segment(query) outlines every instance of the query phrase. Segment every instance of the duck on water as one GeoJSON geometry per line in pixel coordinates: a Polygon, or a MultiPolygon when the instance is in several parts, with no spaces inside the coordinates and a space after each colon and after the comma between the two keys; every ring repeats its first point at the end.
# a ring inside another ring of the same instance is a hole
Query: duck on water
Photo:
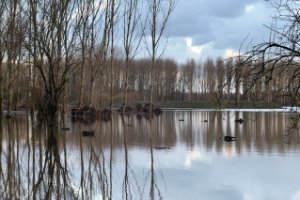
{"type": "Polygon", "coordinates": [[[246,122],[241,118],[235,120],[236,123],[240,123],[240,124],[244,122],[246,122]]]}
{"type": "Polygon", "coordinates": [[[220,138],[220,139],[227,142],[236,141],[236,137],[232,136],[223,136],[221,137],[220,138]]]}

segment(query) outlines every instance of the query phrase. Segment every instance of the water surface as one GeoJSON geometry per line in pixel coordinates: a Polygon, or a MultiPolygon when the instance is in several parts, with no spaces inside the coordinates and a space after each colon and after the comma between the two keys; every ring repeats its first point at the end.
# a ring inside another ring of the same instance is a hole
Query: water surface
{"type": "Polygon", "coordinates": [[[48,127],[25,115],[19,115],[14,119],[2,119],[0,130],[0,195],[5,199],[111,199],[118,200],[139,199],[194,200],[198,199],[211,200],[265,200],[300,199],[300,154],[299,131],[288,132],[290,125],[290,114],[285,112],[245,112],[231,110],[219,112],[209,110],[205,111],[178,111],[166,111],[160,116],[151,119],[134,115],[122,117],[117,114],[113,116],[112,122],[97,121],[89,124],[74,122],[67,116],[65,122],[52,127],[48,127]],[[237,140],[233,142],[226,142],[219,139],[223,135],[235,136],[237,140]],[[94,135],[90,137],[82,137],[82,131],[93,131],[94,135]],[[240,118],[245,119],[244,123],[238,124],[234,120],[240,118]],[[68,130],[61,130],[65,127],[71,128],[68,130]]]}

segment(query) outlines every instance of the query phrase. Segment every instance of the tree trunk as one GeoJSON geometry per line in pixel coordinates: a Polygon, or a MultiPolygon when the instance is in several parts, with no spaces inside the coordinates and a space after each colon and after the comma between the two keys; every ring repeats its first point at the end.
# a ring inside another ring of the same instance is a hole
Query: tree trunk
{"type": "Polygon", "coordinates": [[[83,34],[81,44],[82,42],[81,46],[82,50],[81,48],[81,54],[82,58],[81,56],[80,71],[80,83],[79,94],[80,92],[79,101],[79,106],[82,106],[83,102],[83,75],[84,67],[86,60],[85,62],[86,51],[85,47],[86,43],[85,41],[86,37],[85,39],[86,35],[85,37],[86,31],[86,22],[84,22],[83,30],[83,34]]]}
{"type": "Polygon", "coordinates": [[[12,69],[13,63],[12,65],[11,61],[7,61],[9,62],[8,65],[8,88],[7,105],[7,112],[6,117],[9,118],[11,117],[12,106],[13,96],[13,86],[12,88],[13,80],[13,74],[12,76],[13,71],[12,69]]]}
{"type": "Polygon", "coordinates": [[[125,109],[127,105],[127,101],[128,87],[128,82],[129,68],[130,62],[129,64],[129,59],[126,55],[126,62],[125,60],[126,64],[125,62],[126,68],[125,74],[124,89],[123,100],[122,111],[123,115],[125,113],[125,109]]]}
{"type": "Polygon", "coordinates": [[[115,0],[111,0],[111,7],[110,24],[110,32],[111,40],[110,59],[110,74],[111,78],[110,83],[110,108],[112,111],[113,107],[113,98],[114,80],[114,35],[115,17],[115,0]]]}
{"type": "Polygon", "coordinates": [[[235,93],[236,93],[235,97],[235,101],[236,107],[239,107],[240,97],[240,82],[237,80],[235,84],[235,93]]]}
{"type": "Polygon", "coordinates": [[[2,115],[3,111],[3,104],[2,106],[3,102],[3,73],[2,75],[3,71],[2,73],[3,64],[1,59],[0,64],[0,116],[2,115]]]}

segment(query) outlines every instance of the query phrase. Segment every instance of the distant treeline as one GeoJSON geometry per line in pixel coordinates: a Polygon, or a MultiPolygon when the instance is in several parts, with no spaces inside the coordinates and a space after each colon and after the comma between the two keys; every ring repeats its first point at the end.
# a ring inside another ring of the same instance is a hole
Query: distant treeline
{"type": "MultiPolygon", "coordinates": [[[[154,102],[185,102],[208,101],[213,105],[217,107],[222,107],[227,102],[234,102],[235,106],[240,106],[240,102],[259,102],[272,103],[280,105],[290,104],[290,99],[282,92],[289,82],[289,73],[287,68],[275,77],[262,76],[258,77],[255,70],[260,64],[250,64],[243,61],[240,57],[225,59],[220,57],[216,59],[208,58],[203,61],[196,61],[191,59],[182,64],[177,63],[174,59],[159,59],[154,70],[153,98],[154,102]]],[[[128,76],[128,103],[133,104],[140,102],[146,102],[149,100],[151,77],[151,59],[136,59],[132,61],[128,76]]],[[[93,72],[88,65],[84,67],[83,96],[83,100],[84,104],[89,104],[101,107],[109,101],[110,96],[110,83],[108,71],[103,70],[103,76],[98,76],[92,83],[93,72]],[[91,92],[91,87],[95,87],[92,95],[91,92]]],[[[114,76],[115,82],[113,95],[115,102],[122,102],[122,96],[124,88],[124,79],[126,72],[123,58],[116,59],[114,76]]],[[[72,72],[70,83],[67,85],[68,97],[68,102],[74,105],[78,104],[79,90],[79,84],[78,80],[80,75],[77,70],[72,72]]],[[[273,73],[274,76],[278,73],[273,73]]]]}
{"type": "MultiPolygon", "coordinates": [[[[241,101],[257,101],[269,103],[285,104],[289,101],[280,93],[280,89],[285,83],[284,81],[288,74],[283,74],[279,77],[273,77],[272,80],[266,80],[266,77],[262,77],[254,82],[254,78],[250,73],[251,66],[246,65],[238,62],[236,58],[228,59],[224,60],[223,58],[213,59],[209,58],[202,62],[198,62],[192,59],[182,64],[178,64],[175,60],[169,59],[161,59],[157,61],[157,66],[154,71],[154,102],[164,102],[177,101],[182,102],[209,101],[212,105],[221,106],[226,102],[233,102],[238,106],[241,101]]],[[[149,100],[151,59],[135,59],[132,63],[129,73],[128,84],[128,103],[145,102],[149,100]]],[[[110,85],[109,76],[104,75],[109,72],[104,72],[103,78],[95,80],[95,91],[91,96],[89,88],[92,86],[90,81],[91,70],[87,65],[84,69],[84,96],[83,100],[85,104],[90,104],[100,106],[109,100],[109,91],[110,85]]],[[[124,67],[124,60],[119,59],[116,61],[115,76],[114,98],[116,102],[121,102],[124,85],[125,68],[124,67]]],[[[79,77],[75,70],[70,83],[67,87],[69,92],[69,102],[76,105],[79,94],[78,89],[79,85],[77,81],[79,77]]]]}
{"type": "MultiPolygon", "coordinates": [[[[182,64],[178,64],[175,60],[169,59],[161,59],[157,61],[157,66],[154,71],[154,102],[188,102],[207,101],[213,106],[220,107],[229,102],[239,106],[240,102],[257,102],[276,103],[280,105],[287,104],[288,100],[285,96],[281,95],[281,90],[286,82],[288,75],[286,71],[279,76],[268,80],[265,76],[254,82],[253,78],[249,73],[253,66],[241,65],[235,58],[223,60],[223,58],[213,59],[209,58],[202,62],[197,62],[191,59],[182,64]]],[[[90,65],[86,64],[83,69],[83,96],[82,103],[88,105],[92,105],[100,108],[108,105],[110,98],[110,83],[109,68],[104,68],[102,75],[95,76],[95,73],[90,65]]],[[[149,100],[151,59],[133,59],[129,72],[128,79],[128,104],[133,105],[138,102],[146,102],[149,100]]],[[[26,64],[20,64],[16,72],[13,84],[14,92],[13,99],[14,109],[27,108],[30,104],[31,98],[28,94],[31,89],[29,86],[30,75],[26,64]]],[[[66,92],[64,97],[67,104],[75,106],[79,104],[80,90],[80,65],[76,65],[70,74],[70,79],[66,86],[66,92]]],[[[125,69],[122,57],[115,60],[115,64],[113,96],[116,106],[121,105],[123,98],[125,69]]],[[[36,75],[35,80],[35,88],[33,88],[35,98],[39,97],[43,90],[42,78],[36,75]]],[[[4,97],[6,97],[8,91],[6,90],[8,82],[7,76],[4,76],[4,97]]],[[[7,68],[4,64],[4,74],[7,74],[7,68]]],[[[93,61],[96,67],[97,62],[93,61]]]]}

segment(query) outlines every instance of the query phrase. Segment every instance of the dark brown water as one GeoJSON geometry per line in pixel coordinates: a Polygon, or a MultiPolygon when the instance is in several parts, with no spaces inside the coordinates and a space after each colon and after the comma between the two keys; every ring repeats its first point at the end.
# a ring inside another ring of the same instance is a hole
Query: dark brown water
{"type": "Polygon", "coordinates": [[[59,124],[50,129],[25,115],[20,115],[11,120],[2,119],[0,130],[0,199],[106,199],[121,200],[138,199],[195,200],[199,199],[210,200],[288,200],[295,200],[300,199],[300,144],[299,131],[288,132],[290,124],[290,114],[283,112],[249,112],[225,111],[221,112],[207,111],[166,111],[161,116],[151,119],[141,118],[134,116],[122,118],[118,115],[114,116],[112,122],[104,122],[98,121],[92,124],[73,123],[68,117],[65,125],[59,124]],[[225,134],[237,137],[236,141],[228,142],[218,139],[225,134]],[[94,135],[82,137],[82,131],[94,131],[94,135]],[[244,123],[239,124],[233,121],[240,118],[245,119],[244,123]],[[71,130],[61,130],[66,126],[71,130]],[[288,137],[284,136],[289,133],[288,137]]]}

